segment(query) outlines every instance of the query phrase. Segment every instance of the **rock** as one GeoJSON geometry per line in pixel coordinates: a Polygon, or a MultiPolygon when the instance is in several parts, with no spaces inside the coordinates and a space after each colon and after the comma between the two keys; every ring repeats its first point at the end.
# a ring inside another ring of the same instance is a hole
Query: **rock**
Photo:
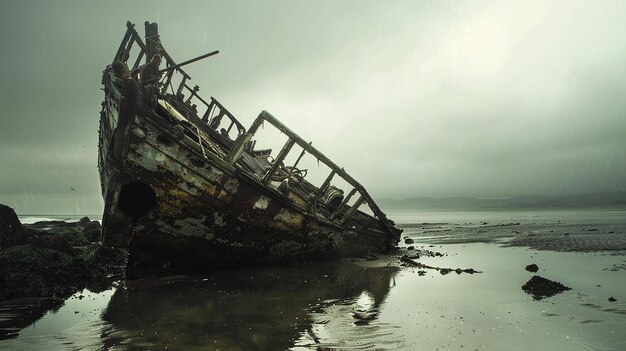
{"type": "Polygon", "coordinates": [[[406,249],[409,250],[413,250],[416,248],[414,246],[410,246],[406,249]]]}
{"type": "Polygon", "coordinates": [[[74,248],[70,239],[67,235],[46,234],[44,235],[33,236],[30,240],[30,243],[34,246],[39,248],[46,249],[63,252],[69,254],[74,254],[75,252],[74,248]]]}
{"type": "Polygon", "coordinates": [[[535,275],[528,281],[522,286],[522,290],[531,295],[532,295],[534,300],[540,300],[544,298],[553,296],[564,291],[571,290],[571,288],[567,287],[562,284],[558,282],[552,281],[537,275],[535,275]]]}
{"type": "Polygon", "coordinates": [[[0,301],[18,297],[66,297],[87,286],[92,291],[102,291],[109,288],[113,280],[123,277],[126,264],[127,254],[125,250],[105,247],[98,243],[90,243],[89,239],[99,241],[101,227],[100,222],[83,219],[79,222],[48,221],[22,225],[12,209],[6,206],[0,205],[0,232],[3,241],[0,252],[0,301]],[[20,236],[17,244],[14,239],[17,232],[20,236]],[[11,242],[13,246],[4,246],[11,242]]]}
{"type": "Polygon", "coordinates": [[[404,242],[406,243],[404,244],[414,244],[414,240],[410,238],[405,238],[404,242]]]}
{"type": "Polygon", "coordinates": [[[452,272],[452,270],[448,268],[443,268],[439,270],[439,271],[441,275],[446,275],[451,272],[452,272]]]}
{"type": "Polygon", "coordinates": [[[3,250],[0,255],[0,281],[4,281],[0,288],[0,300],[18,297],[61,296],[69,296],[73,292],[71,288],[77,280],[87,279],[89,276],[85,269],[83,262],[66,253],[38,247],[31,245],[19,245],[3,250]]]}
{"type": "Polygon", "coordinates": [[[357,320],[353,323],[356,325],[366,325],[370,323],[371,321],[375,320],[378,315],[378,312],[374,312],[361,310],[358,310],[352,313],[352,317],[357,320]]]}
{"type": "Polygon", "coordinates": [[[84,227],[91,223],[92,222],[89,218],[85,216],[86,217],[82,217],[76,224],[77,227],[84,227]]]}
{"type": "Polygon", "coordinates": [[[78,226],[77,222],[53,221],[47,221],[45,222],[39,222],[24,225],[25,230],[28,234],[29,238],[28,243],[40,248],[44,248],[74,254],[75,252],[74,248],[84,246],[90,243],[81,231],[83,228],[78,226]]]}
{"type": "Polygon", "coordinates": [[[14,210],[10,207],[0,203],[0,249],[4,249],[8,247],[24,243],[27,240],[27,236],[21,223],[14,210]]]}
{"type": "Polygon", "coordinates": [[[422,267],[422,265],[418,262],[417,262],[412,259],[407,255],[404,255],[400,257],[400,260],[401,262],[410,266],[418,267],[422,267]]]}
{"type": "Polygon", "coordinates": [[[84,227],[81,232],[86,238],[89,242],[99,242],[102,230],[102,228],[101,224],[97,221],[92,221],[85,226],[84,227]]]}
{"type": "Polygon", "coordinates": [[[535,264],[530,264],[525,267],[525,269],[526,271],[534,273],[538,272],[539,269],[537,265],[535,264]]]}
{"type": "Polygon", "coordinates": [[[609,302],[613,302],[617,301],[614,297],[610,297],[608,300],[609,302]]]}
{"type": "Polygon", "coordinates": [[[54,228],[55,232],[61,229],[74,230],[76,227],[76,222],[67,222],[64,220],[52,220],[48,221],[40,221],[30,224],[24,226],[34,230],[40,229],[49,230],[54,228]]]}

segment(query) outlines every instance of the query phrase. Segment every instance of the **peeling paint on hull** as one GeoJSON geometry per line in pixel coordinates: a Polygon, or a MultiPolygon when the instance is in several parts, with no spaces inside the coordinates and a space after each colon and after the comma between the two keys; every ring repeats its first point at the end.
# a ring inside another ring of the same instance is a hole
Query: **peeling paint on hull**
{"type": "Polygon", "coordinates": [[[272,264],[288,261],[380,253],[382,248],[389,248],[392,244],[388,238],[373,236],[368,240],[363,240],[365,234],[347,231],[330,223],[324,223],[314,216],[302,213],[291,204],[276,199],[272,200],[267,190],[251,182],[241,182],[231,174],[207,163],[205,167],[184,166],[194,156],[180,141],[164,146],[155,139],[160,132],[156,126],[136,118],[147,132],[145,138],[132,134],[129,139],[129,153],[124,167],[126,179],[122,182],[140,181],[149,185],[156,194],[157,202],[156,207],[129,227],[127,233],[120,232],[110,233],[105,239],[115,242],[126,242],[131,247],[130,270],[138,270],[136,276],[152,273],[149,267],[142,267],[141,262],[148,261],[150,267],[158,261],[157,267],[165,267],[172,271],[259,264],[272,264]]]}
{"type": "MultiPolygon", "coordinates": [[[[200,122],[184,117],[166,101],[157,96],[158,103],[150,109],[142,101],[150,91],[148,85],[140,94],[134,78],[110,69],[104,72],[105,96],[100,124],[99,165],[105,207],[102,242],[107,245],[130,248],[129,276],[247,265],[270,264],[297,260],[366,255],[388,251],[399,241],[399,231],[391,226],[381,212],[378,219],[345,207],[335,219],[330,209],[323,214],[315,206],[320,200],[324,186],[314,189],[307,200],[305,195],[279,191],[281,182],[271,181],[267,175],[249,170],[255,165],[253,156],[248,154],[249,164],[238,162],[244,144],[250,141],[239,126],[239,139],[218,145],[220,136],[200,122]]],[[[271,167],[268,174],[277,170],[276,164],[266,163],[271,167]]],[[[131,46],[124,41],[119,50],[131,46]]]]}

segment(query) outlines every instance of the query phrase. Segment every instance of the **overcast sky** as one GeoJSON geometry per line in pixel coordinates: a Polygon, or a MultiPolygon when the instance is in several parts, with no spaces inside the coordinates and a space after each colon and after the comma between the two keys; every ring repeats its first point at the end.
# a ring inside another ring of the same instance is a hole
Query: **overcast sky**
{"type": "Polygon", "coordinates": [[[198,2],[82,1],[0,1],[0,202],[15,207],[20,214],[98,214],[103,210],[97,168],[97,129],[102,92],[100,82],[102,69],[111,62],[129,19],[143,33],[143,21],[158,21],[162,43],[178,62],[219,48],[221,54],[187,68],[203,95],[216,97],[247,126],[265,108],[347,170],[376,197],[449,196],[502,197],[521,195],[556,195],[626,190],[626,1],[508,1],[248,1],[198,2]]]}

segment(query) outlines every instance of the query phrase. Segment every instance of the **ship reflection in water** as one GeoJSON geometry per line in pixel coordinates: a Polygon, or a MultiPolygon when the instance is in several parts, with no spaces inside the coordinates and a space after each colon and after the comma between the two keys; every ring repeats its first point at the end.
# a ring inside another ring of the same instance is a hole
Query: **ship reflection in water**
{"type": "MultiPolygon", "coordinates": [[[[350,262],[345,261],[289,267],[218,271],[205,276],[183,277],[171,277],[166,279],[130,281],[116,291],[102,317],[104,322],[100,340],[104,349],[191,349],[270,349],[281,350],[293,348],[313,349],[342,346],[359,347],[370,346],[375,339],[378,347],[385,347],[385,330],[392,326],[376,323],[379,310],[394,283],[398,267],[384,267],[366,268],[350,262]]],[[[390,347],[399,341],[396,336],[387,342],[390,347]]]]}

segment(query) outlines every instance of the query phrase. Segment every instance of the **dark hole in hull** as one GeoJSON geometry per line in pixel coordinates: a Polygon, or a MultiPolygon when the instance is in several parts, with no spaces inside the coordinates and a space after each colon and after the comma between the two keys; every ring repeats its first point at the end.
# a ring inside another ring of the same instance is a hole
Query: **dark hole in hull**
{"type": "Polygon", "coordinates": [[[156,138],[158,142],[164,145],[170,145],[172,144],[172,140],[168,137],[162,134],[158,134],[156,138]]]}
{"type": "Polygon", "coordinates": [[[121,189],[117,206],[124,213],[129,216],[134,220],[136,220],[148,214],[156,205],[156,195],[152,188],[146,184],[141,182],[132,182],[123,185],[121,189]]]}

